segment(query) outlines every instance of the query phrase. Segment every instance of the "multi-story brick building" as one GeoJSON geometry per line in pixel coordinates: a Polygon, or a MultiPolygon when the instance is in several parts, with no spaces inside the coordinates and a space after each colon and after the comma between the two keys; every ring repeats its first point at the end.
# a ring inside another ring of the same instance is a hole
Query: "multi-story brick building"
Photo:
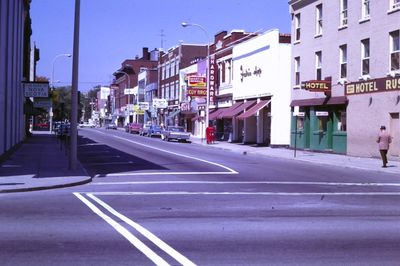
{"type": "Polygon", "coordinates": [[[193,115],[189,114],[181,114],[180,104],[186,97],[186,93],[181,88],[179,76],[179,70],[187,67],[194,63],[194,62],[205,58],[207,54],[207,45],[187,44],[181,43],[179,46],[171,48],[166,52],[161,52],[158,65],[159,76],[158,89],[158,94],[159,98],[168,100],[168,107],[163,109],[159,109],[159,120],[166,125],[172,125],[176,124],[181,125],[186,125],[193,115]]]}
{"type": "Polygon", "coordinates": [[[292,147],[297,136],[297,144],[300,148],[323,151],[330,151],[361,156],[379,156],[377,145],[375,141],[380,125],[386,125],[394,138],[390,151],[391,158],[397,158],[400,154],[400,122],[399,118],[400,106],[400,38],[400,1],[396,0],[371,1],[367,0],[343,0],[333,1],[311,0],[289,0],[292,17],[292,109],[300,116],[292,116],[292,147]]]}
{"type": "Polygon", "coordinates": [[[115,104],[113,117],[118,120],[118,126],[122,126],[128,123],[133,121],[134,113],[134,103],[139,95],[134,95],[134,90],[132,89],[138,85],[138,75],[141,70],[151,68],[156,68],[158,61],[157,62],[158,51],[156,50],[149,52],[147,48],[143,48],[143,56],[140,58],[138,57],[134,59],[127,59],[122,62],[121,67],[116,71],[112,74],[116,77],[112,87],[118,86],[118,89],[114,89],[113,94],[114,98],[113,100],[115,104]],[[126,90],[128,88],[131,90],[126,90]]]}

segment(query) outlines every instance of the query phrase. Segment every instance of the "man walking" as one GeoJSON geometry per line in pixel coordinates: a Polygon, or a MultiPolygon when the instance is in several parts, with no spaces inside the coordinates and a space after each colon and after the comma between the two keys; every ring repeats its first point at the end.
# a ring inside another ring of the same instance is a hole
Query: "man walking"
{"type": "Polygon", "coordinates": [[[385,168],[387,167],[388,160],[387,159],[387,154],[389,147],[390,142],[391,144],[391,136],[386,132],[386,128],[385,126],[381,126],[380,129],[380,131],[378,135],[377,142],[378,143],[383,165],[382,167],[385,168]]]}

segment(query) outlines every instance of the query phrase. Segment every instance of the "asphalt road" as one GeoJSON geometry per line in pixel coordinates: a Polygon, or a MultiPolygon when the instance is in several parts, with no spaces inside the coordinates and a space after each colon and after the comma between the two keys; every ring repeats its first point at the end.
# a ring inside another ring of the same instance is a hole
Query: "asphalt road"
{"type": "Polygon", "coordinates": [[[398,176],[381,174],[346,168],[324,166],[259,156],[245,155],[194,144],[170,142],[128,134],[118,131],[95,129],[80,130],[79,160],[94,178],[92,183],[77,187],[39,192],[7,194],[0,195],[0,265],[214,265],[400,265],[400,209],[399,205],[400,187],[398,176]]]}

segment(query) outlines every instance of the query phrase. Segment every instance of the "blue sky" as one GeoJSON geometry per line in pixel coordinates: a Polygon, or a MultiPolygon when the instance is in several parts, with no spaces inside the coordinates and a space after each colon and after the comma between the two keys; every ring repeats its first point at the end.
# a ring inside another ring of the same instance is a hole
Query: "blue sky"
{"type": "MultiPolygon", "coordinates": [[[[206,29],[212,39],[214,35],[222,30],[242,29],[249,32],[263,30],[278,29],[283,33],[290,33],[290,20],[288,0],[146,0],[81,0],[79,80],[79,90],[86,91],[97,85],[109,85],[113,78],[112,73],[119,68],[123,60],[142,55],[142,47],[146,47],[150,50],[161,47],[161,29],[164,33],[163,48],[167,49],[176,46],[179,42],[204,44],[208,41],[204,33],[197,27],[182,28],[180,24],[184,21],[200,24],[206,29]]],[[[40,60],[37,67],[37,75],[51,77],[54,59],[58,54],[72,53],[73,39],[74,8],[75,0],[32,0],[31,11],[33,33],[32,40],[40,50],[40,60]]],[[[71,84],[72,58],[60,57],[54,63],[54,79],[58,86],[71,84]]]]}

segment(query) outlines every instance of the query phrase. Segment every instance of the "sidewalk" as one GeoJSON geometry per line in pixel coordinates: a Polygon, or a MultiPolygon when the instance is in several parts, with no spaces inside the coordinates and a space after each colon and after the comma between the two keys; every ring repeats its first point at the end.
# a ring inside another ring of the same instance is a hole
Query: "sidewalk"
{"type": "Polygon", "coordinates": [[[382,168],[382,162],[380,158],[372,158],[356,157],[344,155],[325,153],[321,153],[299,150],[296,151],[296,157],[294,157],[294,150],[290,149],[282,148],[258,147],[253,145],[246,145],[239,143],[231,143],[224,141],[217,141],[213,144],[206,144],[205,140],[201,141],[200,137],[191,136],[192,143],[210,146],[208,147],[222,149],[240,153],[244,155],[249,154],[253,154],[272,157],[313,163],[340,167],[360,169],[395,174],[400,174],[400,161],[389,161],[388,168],[382,168]]]}
{"type": "Polygon", "coordinates": [[[58,188],[84,184],[90,182],[91,178],[86,172],[79,162],[76,170],[73,171],[68,169],[69,159],[65,149],[55,135],[47,131],[34,131],[31,137],[27,138],[22,144],[7,160],[0,162],[0,193],[19,192],[58,188]]]}

